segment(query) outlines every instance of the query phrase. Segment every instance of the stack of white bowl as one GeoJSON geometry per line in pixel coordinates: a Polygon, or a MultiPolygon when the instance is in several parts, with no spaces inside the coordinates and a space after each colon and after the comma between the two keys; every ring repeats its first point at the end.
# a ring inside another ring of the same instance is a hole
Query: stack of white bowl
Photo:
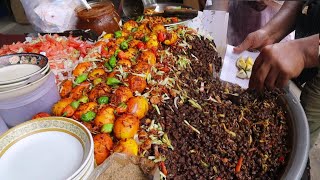
{"type": "Polygon", "coordinates": [[[0,56],[0,100],[10,98],[10,94],[14,94],[15,96],[24,94],[30,92],[34,90],[42,84],[50,74],[50,70],[48,60],[45,56],[39,54],[25,53],[18,53],[20,54],[15,54],[0,56]]]}
{"type": "Polygon", "coordinates": [[[51,108],[60,98],[58,90],[55,81],[55,77],[50,69],[48,59],[47,57],[39,54],[27,53],[19,53],[2,56],[0,56],[0,122],[3,121],[10,128],[15,126],[32,118],[36,113],[43,112],[51,113],[51,108]]]}
{"type": "Polygon", "coordinates": [[[0,179],[17,180],[23,179],[42,180],[46,179],[47,180],[87,180],[94,168],[94,145],[92,136],[89,130],[83,125],[75,120],[59,117],[47,117],[25,122],[9,130],[0,137],[0,179]]]}

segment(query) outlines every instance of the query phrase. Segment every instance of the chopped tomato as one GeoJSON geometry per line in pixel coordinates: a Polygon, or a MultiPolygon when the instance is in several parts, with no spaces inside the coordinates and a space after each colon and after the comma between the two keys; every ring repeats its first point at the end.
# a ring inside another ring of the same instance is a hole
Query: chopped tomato
{"type": "Polygon", "coordinates": [[[177,17],[172,17],[171,19],[172,23],[176,23],[180,21],[179,20],[177,17]]]}
{"type": "Polygon", "coordinates": [[[122,59],[126,59],[126,54],[122,51],[121,50],[118,54],[118,58],[122,59]]]}
{"type": "Polygon", "coordinates": [[[45,112],[41,112],[37,114],[32,117],[32,119],[36,119],[46,117],[50,117],[51,115],[45,112]]]}
{"type": "Polygon", "coordinates": [[[159,42],[162,42],[166,40],[166,34],[162,32],[159,32],[157,38],[159,42]]]}
{"type": "Polygon", "coordinates": [[[137,45],[137,47],[139,50],[143,50],[145,45],[144,44],[143,42],[139,42],[137,45]]]}

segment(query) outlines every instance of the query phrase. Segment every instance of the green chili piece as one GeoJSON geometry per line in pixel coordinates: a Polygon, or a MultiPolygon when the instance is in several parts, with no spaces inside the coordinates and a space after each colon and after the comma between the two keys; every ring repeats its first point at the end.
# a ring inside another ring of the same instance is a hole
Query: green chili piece
{"type": "Polygon", "coordinates": [[[132,32],[136,32],[138,29],[139,28],[134,28],[130,31],[132,32]]]}
{"type": "Polygon", "coordinates": [[[87,76],[89,75],[85,73],[80,75],[76,78],[75,83],[79,84],[85,81],[86,79],[87,81],[87,76]]]}
{"type": "Polygon", "coordinates": [[[96,114],[96,113],[92,111],[89,111],[87,112],[81,116],[81,120],[85,122],[89,122],[93,120],[95,118],[96,114]]]}
{"type": "Polygon", "coordinates": [[[101,129],[101,132],[104,133],[111,133],[113,129],[113,126],[115,125],[111,124],[104,124],[101,129]]]}
{"type": "Polygon", "coordinates": [[[137,22],[141,22],[144,18],[144,16],[139,16],[136,21],[137,22]]]}
{"type": "Polygon", "coordinates": [[[106,70],[112,71],[113,69],[108,62],[105,62],[104,66],[108,69],[106,70]]]}
{"type": "Polygon", "coordinates": [[[116,65],[117,61],[115,56],[111,56],[110,60],[109,61],[109,65],[112,67],[110,68],[114,68],[116,65]]]}
{"type": "Polygon", "coordinates": [[[98,103],[101,104],[108,104],[109,102],[109,97],[106,96],[102,96],[98,98],[98,103]]]}
{"type": "Polygon", "coordinates": [[[127,42],[133,40],[133,36],[130,35],[127,40],[127,42]]]}
{"type": "Polygon", "coordinates": [[[107,78],[107,83],[106,81],[107,85],[116,85],[121,83],[121,81],[113,77],[109,77],[111,78],[107,78]]]}
{"type": "Polygon", "coordinates": [[[145,42],[149,41],[149,37],[148,36],[144,36],[142,40],[144,42],[145,42]]]}
{"type": "Polygon", "coordinates": [[[115,57],[117,57],[118,53],[122,51],[120,49],[116,49],[115,53],[114,54],[115,57]]]}
{"type": "Polygon", "coordinates": [[[64,112],[62,116],[63,117],[67,117],[65,116],[69,113],[65,112],[64,112]]]}
{"type": "Polygon", "coordinates": [[[114,33],[115,37],[116,38],[120,38],[122,36],[122,32],[121,31],[117,31],[114,33]]]}
{"type": "Polygon", "coordinates": [[[122,41],[124,42],[121,42],[120,47],[123,51],[124,50],[128,49],[128,43],[126,41],[122,41]]]}
{"type": "Polygon", "coordinates": [[[89,100],[90,99],[86,96],[83,96],[79,99],[77,100],[82,103],[87,103],[89,100]]]}
{"type": "Polygon", "coordinates": [[[79,101],[74,101],[70,104],[73,109],[77,109],[79,107],[80,103],[79,101]]]}

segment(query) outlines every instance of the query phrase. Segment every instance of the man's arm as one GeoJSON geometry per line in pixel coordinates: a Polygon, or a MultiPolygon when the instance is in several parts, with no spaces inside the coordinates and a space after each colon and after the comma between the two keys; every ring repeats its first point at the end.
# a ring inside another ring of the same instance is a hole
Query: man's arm
{"type": "Polygon", "coordinates": [[[268,32],[269,32],[271,38],[273,38],[275,42],[279,42],[280,41],[291,32],[293,31],[295,26],[298,15],[300,14],[302,9],[303,3],[302,1],[286,1],[283,5],[279,11],[262,29],[263,29],[268,32]]]}
{"type": "Polygon", "coordinates": [[[283,87],[287,84],[289,80],[296,77],[301,73],[304,68],[310,68],[319,66],[319,35],[317,34],[311,36],[291,41],[269,45],[262,49],[253,66],[252,73],[249,84],[249,88],[260,90],[264,89],[265,86],[270,89],[272,89],[275,87],[283,87]]]}
{"type": "Polygon", "coordinates": [[[262,28],[256,31],[249,34],[246,38],[241,44],[234,48],[234,53],[240,53],[248,49],[261,49],[266,46],[280,41],[294,29],[296,21],[298,15],[301,11],[303,2],[297,1],[286,1],[281,8],[277,14],[262,28]]]}

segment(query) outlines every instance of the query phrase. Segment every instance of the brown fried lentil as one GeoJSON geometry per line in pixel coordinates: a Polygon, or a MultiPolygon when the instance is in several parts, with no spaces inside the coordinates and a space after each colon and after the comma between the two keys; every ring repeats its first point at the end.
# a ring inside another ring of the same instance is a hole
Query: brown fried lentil
{"type": "MultiPolygon", "coordinates": [[[[222,64],[221,59],[213,47],[214,43],[210,40],[196,37],[188,41],[192,48],[188,53],[191,63],[191,68],[183,71],[177,75],[178,83],[188,96],[197,102],[201,107],[201,109],[193,107],[186,99],[183,103],[179,98],[178,109],[175,107],[173,98],[158,106],[160,111],[160,116],[155,109],[149,112],[143,124],[146,124],[146,119],[152,119],[161,124],[163,131],[167,133],[172,145],[176,149],[172,150],[167,148],[153,144],[151,150],[146,152],[145,156],[154,155],[155,145],[160,153],[166,156],[165,164],[168,172],[167,179],[276,179],[281,177],[281,173],[286,164],[286,161],[290,152],[288,141],[288,127],[285,116],[286,111],[277,104],[277,100],[282,93],[278,90],[274,91],[265,91],[263,94],[255,92],[246,91],[237,86],[226,83],[212,77],[212,73],[210,68],[210,64],[214,64],[216,72],[220,72],[222,64]],[[204,84],[204,90],[200,91],[201,82],[204,84]],[[243,159],[239,169],[239,159],[243,159]]],[[[171,51],[177,51],[177,49],[172,48],[171,51]]]]}

